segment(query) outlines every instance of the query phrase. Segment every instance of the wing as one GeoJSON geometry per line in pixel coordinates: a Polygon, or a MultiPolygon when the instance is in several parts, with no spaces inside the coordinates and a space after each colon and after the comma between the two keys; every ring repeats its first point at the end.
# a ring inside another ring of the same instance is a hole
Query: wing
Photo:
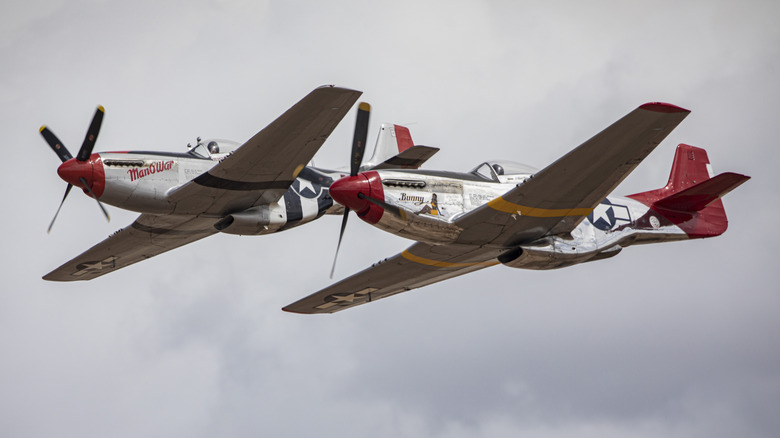
{"type": "Polygon", "coordinates": [[[143,214],[131,225],[113,234],[103,241],[46,275],[43,279],[53,281],[89,280],[114,271],[216,233],[213,225],[216,219],[191,216],[159,216],[143,214]]]}
{"type": "Polygon", "coordinates": [[[570,233],[690,112],[670,104],[648,103],[636,109],[507,193],[472,211],[454,222],[464,230],[456,242],[466,244],[489,244],[507,247],[532,241],[547,235],[570,233]]]}
{"type": "Polygon", "coordinates": [[[417,243],[401,253],[375,264],[369,268],[347,278],[283,308],[285,311],[304,314],[331,313],[434,283],[498,264],[496,257],[504,250],[462,245],[445,245],[435,246],[422,243],[417,243]]]}
{"type": "Polygon", "coordinates": [[[168,197],[177,204],[175,214],[222,214],[227,211],[241,210],[256,205],[273,203],[280,199],[300,172],[311,159],[362,93],[358,91],[329,86],[317,88],[210,170],[171,192],[168,197]]]}

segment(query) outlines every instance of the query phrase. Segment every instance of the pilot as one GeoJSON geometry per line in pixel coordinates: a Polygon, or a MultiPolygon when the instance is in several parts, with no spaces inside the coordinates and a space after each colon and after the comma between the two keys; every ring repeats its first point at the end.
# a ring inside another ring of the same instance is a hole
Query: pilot
{"type": "Polygon", "coordinates": [[[207,146],[210,153],[213,154],[218,154],[219,152],[219,146],[217,142],[215,141],[210,141],[207,146]]]}
{"type": "Polygon", "coordinates": [[[492,165],[493,169],[495,170],[497,175],[504,175],[504,170],[502,166],[496,163],[495,163],[493,164],[492,165]]]}

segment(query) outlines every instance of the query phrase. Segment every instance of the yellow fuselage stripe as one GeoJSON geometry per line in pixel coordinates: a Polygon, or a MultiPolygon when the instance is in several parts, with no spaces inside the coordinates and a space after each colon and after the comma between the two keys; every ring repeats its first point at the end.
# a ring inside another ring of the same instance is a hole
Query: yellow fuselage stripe
{"type": "Polygon", "coordinates": [[[499,196],[488,203],[489,206],[495,210],[512,214],[520,214],[521,216],[542,217],[554,217],[577,216],[587,216],[594,210],[590,208],[549,209],[530,207],[517,204],[505,200],[499,196]]]}
{"type": "Polygon", "coordinates": [[[410,253],[407,249],[400,255],[403,257],[413,262],[431,266],[447,268],[460,268],[478,266],[494,266],[500,263],[495,259],[483,262],[461,263],[453,263],[433,260],[417,256],[410,253]]]}

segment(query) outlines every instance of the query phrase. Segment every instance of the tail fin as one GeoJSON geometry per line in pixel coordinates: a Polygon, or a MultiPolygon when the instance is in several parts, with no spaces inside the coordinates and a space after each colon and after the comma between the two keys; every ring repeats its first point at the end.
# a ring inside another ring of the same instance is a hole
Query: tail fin
{"type": "Polygon", "coordinates": [[[361,166],[361,170],[394,169],[417,169],[437,152],[439,148],[419,145],[415,146],[412,140],[409,129],[403,126],[383,122],[381,126],[374,152],[371,158],[361,166]]]}
{"type": "Polygon", "coordinates": [[[380,129],[372,158],[365,163],[368,164],[376,165],[414,146],[409,129],[403,126],[387,123],[383,123],[380,129]]]}
{"type": "Polygon", "coordinates": [[[724,208],[720,198],[749,179],[748,176],[727,172],[714,177],[706,151],[690,145],[680,144],[677,148],[670,176],[667,185],[660,189],[635,194],[630,197],[647,205],[686,232],[690,238],[700,238],[717,236],[726,231],[728,223],[724,208]]]}

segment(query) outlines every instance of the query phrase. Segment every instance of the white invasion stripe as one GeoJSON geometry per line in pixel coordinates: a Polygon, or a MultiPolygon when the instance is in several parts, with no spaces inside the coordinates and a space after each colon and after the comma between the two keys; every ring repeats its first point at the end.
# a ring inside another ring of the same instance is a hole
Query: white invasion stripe
{"type": "Polygon", "coordinates": [[[316,218],[318,213],[318,203],[317,198],[310,199],[300,196],[302,213],[302,221],[307,222],[316,218]]]}

